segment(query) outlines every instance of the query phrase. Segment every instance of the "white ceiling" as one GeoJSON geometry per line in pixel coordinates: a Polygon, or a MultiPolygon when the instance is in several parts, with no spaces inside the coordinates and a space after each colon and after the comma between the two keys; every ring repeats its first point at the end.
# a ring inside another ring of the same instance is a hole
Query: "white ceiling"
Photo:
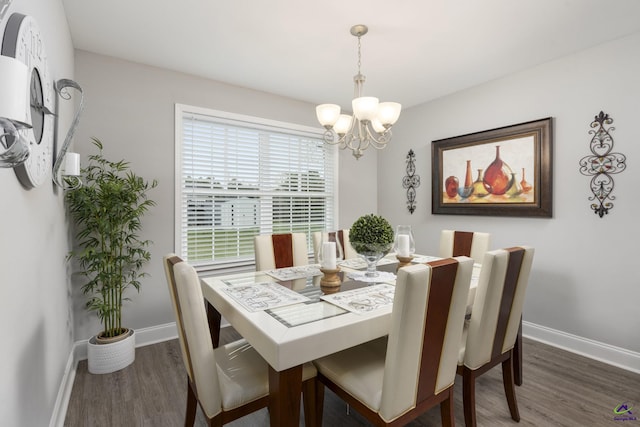
{"type": "MultiPolygon", "coordinates": [[[[352,77],[357,71],[357,39],[348,32],[353,24],[366,24],[370,31],[362,40],[362,72],[367,78],[364,94],[402,103],[405,108],[585,49],[598,44],[640,31],[640,0],[324,0],[316,1],[290,0],[63,0],[75,48],[199,76],[314,103],[338,103],[349,109],[353,91],[352,77]]],[[[607,66],[594,57],[592,66],[607,66]]]]}

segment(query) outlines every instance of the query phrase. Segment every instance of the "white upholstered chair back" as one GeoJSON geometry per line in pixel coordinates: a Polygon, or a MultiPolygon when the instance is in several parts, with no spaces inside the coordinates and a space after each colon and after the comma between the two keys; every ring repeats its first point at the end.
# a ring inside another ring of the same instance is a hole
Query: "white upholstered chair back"
{"type": "Polygon", "coordinates": [[[446,389],[454,383],[458,358],[459,345],[462,335],[466,304],[474,261],[466,256],[432,262],[428,264],[419,264],[406,267],[398,271],[384,371],[383,386],[379,414],[383,419],[392,420],[432,396],[446,389]]]}
{"type": "Polygon", "coordinates": [[[439,256],[442,257],[468,256],[474,259],[475,263],[482,263],[484,255],[489,249],[490,241],[490,234],[482,232],[472,232],[449,230],[442,230],[440,239],[439,256]]]}
{"type": "Polygon", "coordinates": [[[308,252],[306,236],[304,233],[286,233],[282,234],[267,234],[259,235],[254,237],[255,262],[257,271],[268,270],[297,266],[308,265],[308,252]]]}
{"type": "Polygon", "coordinates": [[[175,255],[171,254],[164,257],[165,271],[175,314],[184,364],[190,380],[195,387],[202,409],[209,418],[213,417],[222,411],[222,400],[215,357],[199,278],[194,268],[175,255]]]}
{"type": "Polygon", "coordinates": [[[464,365],[471,369],[475,369],[489,362],[492,358],[509,350],[514,346],[522,314],[524,300],[534,254],[534,248],[526,246],[490,251],[485,254],[477,288],[475,300],[468,326],[467,337],[464,352],[464,365]]]}
{"type": "Polygon", "coordinates": [[[319,263],[318,257],[321,250],[322,250],[322,241],[339,241],[342,247],[344,260],[358,257],[358,255],[351,245],[349,238],[349,229],[343,229],[332,232],[313,232],[312,236],[313,240],[314,258],[315,262],[319,263]]]}

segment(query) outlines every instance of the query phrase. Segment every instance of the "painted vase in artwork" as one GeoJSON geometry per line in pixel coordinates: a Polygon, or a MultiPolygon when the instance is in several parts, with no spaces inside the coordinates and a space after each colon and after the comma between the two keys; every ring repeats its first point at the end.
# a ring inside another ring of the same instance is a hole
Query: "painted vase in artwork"
{"type": "Polygon", "coordinates": [[[449,176],[445,181],[445,191],[448,197],[451,198],[455,198],[458,193],[459,182],[458,181],[457,177],[453,176],[449,176]]]}
{"type": "Polygon", "coordinates": [[[526,181],[525,176],[525,168],[522,168],[522,179],[520,182],[520,183],[522,190],[523,193],[527,193],[532,190],[532,185],[526,181]]]}
{"type": "Polygon", "coordinates": [[[522,193],[522,188],[521,183],[517,181],[515,172],[514,174],[513,172],[512,175],[511,184],[505,194],[508,197],[514,198],[518,196],[522,193]]]}
{"type": "Polygon", "coordinates": [[[497,195],[503,195],[510,187],[512,183],[513,172],[509,166],[500,157],[500,146],[496,146],[496,156],[493,162],[486,168],[483,180],[484,187],[490,194],[497,195]]]}
{"type": "Polygon", "coordinates": [[[473,183],[471,171],[471,161],[467,159],[466,164],[466,172],[465,177],[464,186],[458,188],[458,193],[461,198],[465,199],[469,197],[473,192],[473,183]]]}
{"type": "Polygon", "coordinates": [[[483,169],[477,169],[478,173],[477,178],[474,182],[473,185],[473,195],[480,198],[487,196],[489,194],[484,186],[483,181],[483,169]]]}

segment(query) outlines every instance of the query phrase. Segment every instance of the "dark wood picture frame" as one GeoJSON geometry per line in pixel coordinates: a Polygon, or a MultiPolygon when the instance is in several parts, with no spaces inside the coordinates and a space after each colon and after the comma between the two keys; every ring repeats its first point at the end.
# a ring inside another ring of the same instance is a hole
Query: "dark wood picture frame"
{"type": "Polygon", "coordinates": [[[432,141],[432,214],[505,216],[534,217],[552,217],[552,157],[553,135],[552,117],[455,137],[432,141]]]}

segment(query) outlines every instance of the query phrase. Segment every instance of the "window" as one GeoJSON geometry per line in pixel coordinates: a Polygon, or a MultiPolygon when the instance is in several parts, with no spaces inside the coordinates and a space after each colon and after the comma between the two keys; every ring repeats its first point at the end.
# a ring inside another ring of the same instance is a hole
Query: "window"
{"type": "Polygon", "coordinates": [[[335,228],[336,211],[337,153],[335,147],[323,143],[321,130],[302,126],[176,104],[176,251],[193,265],[203,268],[223,268],[254,264],[253,236],[260,234],[271,233],[305,232],[311,253],[311,232],[335,228]]]}

